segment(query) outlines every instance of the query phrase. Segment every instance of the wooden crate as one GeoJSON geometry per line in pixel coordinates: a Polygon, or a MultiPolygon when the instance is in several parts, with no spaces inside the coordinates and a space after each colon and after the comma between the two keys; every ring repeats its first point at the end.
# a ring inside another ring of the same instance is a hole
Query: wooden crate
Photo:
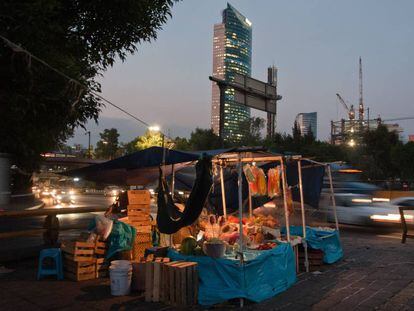
{"type": "Polygon", "coordinates": [[[93,242],[86,242],[70,241],[62,242],[61,249],[65,258],[71,261],[80,262],[90,262],[95,261],[95,252],[96,244],[93,242]]]}
{"type": "Polygon", "coordinates": [[[96,274],[96,278],[104,278],[109,276],[109,262],[105,261],[105,258],[97,258],[96,261],[96,271],[95,269],[96,274]]]}
{"type": "Polygon", "coordinates": [[[65,259],[64,258],[63,264],[65,277],[71,280],[76,281],[81,281],[95,279],[96,277],[96,262],[94,261],[88,262],[80,261],[82,262],[65,259]]]}
{"type": "Polygon", "coordinates": [[[127,191],[128,199],[128,203],[131,204],[150,204],[151,198],[150,192],[147,190],[129,190],[127,191]]]}
{"type": "MultiPolygon", "coordinates": [[[[323,251],[310,248],[308,248],[308,256],[309,270],[312,271],[318,270],[324,265],[323,261],[324,253],[323,251]]],[[[304,249],[300,247],[299,252],[299,266],[300,270],[304,271],[306,269],[304,268],[305,256],[304,249]]]]}
{"type": "Polygon", "coordinates": [[[197,303],[198,289],[198,282],[197,263],[193,262],[172,262],[164,265],[162,273],[163,277],[163,292],[161,295],[162,301],[170,305],[182,307],[195,305],[197,303]]]}
{"type": "Polygon", "coordinates": [[[163,265],[169,262],[171,260],[168,258],[157,257],[154,261],[149,261],[145,262],[145,301],[150,302],[159,302],[163,300],[163,283],[164,285],[163,276],[163,265]]]}
{"type": "Polygon", "coordinates": [[[147,248],[151,248],[152,246],[152,242],[139,242],[135,241],[133,246],[132,255],[133,260],[138,261],[140,260],[140,258],[144,257],[145,251],[147,248]]]}
{"type": "Polygon", "coordinates": [[[95,244],[95,255],[98,259],[99,258],[105,257],[108,247],[106,242],[104,241],[98,240],[95,244]]]}

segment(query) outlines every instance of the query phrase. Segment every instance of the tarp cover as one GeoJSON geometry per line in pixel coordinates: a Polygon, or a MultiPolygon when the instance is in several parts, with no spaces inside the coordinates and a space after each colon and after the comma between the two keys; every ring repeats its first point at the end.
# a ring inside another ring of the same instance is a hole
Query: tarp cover
{"type": "MultiPolygon", "coordinates": [[[[158,167],[163,164],[163,160],[164,148],[155,146],[124,156],[102,163],[60,173],[63,175],[71,176],[94,181],[112,184],[123,185],[131,184],[138,185],[144,185],[158,178],[158,167]]],[[[167,169],[171,169],[171,164],[176,164],[197,161],[202,155],[213,156],[223,153],[228,152],[233,149],[220,149],[189,152],[169,149],[165,148],[165,162],[167,169]]],[[[166,175],[171,172],[164,171],[166,175]]]]}
{"type": "MultiPolygon", "coordinates": [[[[325,166],[319,165],[315,165],[311,162],[306,160],[301,160],[302,172],[302,185],[303,189],[304,203],[316,208],[318,207],[319,203],[320,196],[323,185],[323,180],[325,172],[325,166]]],[[[299,184],[298,171],[298,165],[296,161],[288,163],[286,170],[287,180],[288,185],[292,186],[292,196],[294,201],[300,201],[300,197],[299,188],[294,186],[296,186],[299,184]]]]}
{"type": "Polygon", "coordinates": [[[198,263],[199,285],[199,291],[198,298],[199,304],[207,306],[223,302],[230,299],[237,298],[245,298],[255,302],[259,302],[272,297],[284,291],[296,282],[296,272],[294,254],[291,246],[287,243],[283,243],[271,250],[265,251],[261,251],[261,254],[253,260],[245,262],[244,266],[241,266],[238,261],[227,259],[216,259],[205,256],[187,256],[180,254],[173,250],[169,250],[168,255],[172,260],[184,260],[198,263]]]}
{"type": "MultiPolygon", "coordinates": [[[[343,257],[343,251],[340,240],[339,233],[337,230],[333,231],[327,231],[316,228],[306,226],[307,242],[310,248],[322,250],[324,253],[323,261],[328,264],[335,263],[343,257]]],[[[303,228],[300,226],[290,226],[290,234],[292,235],[303,236],[303,228]]],[[[282,228],[281,232],[282,234],[286,232],[286,228],[282,228]]]]}

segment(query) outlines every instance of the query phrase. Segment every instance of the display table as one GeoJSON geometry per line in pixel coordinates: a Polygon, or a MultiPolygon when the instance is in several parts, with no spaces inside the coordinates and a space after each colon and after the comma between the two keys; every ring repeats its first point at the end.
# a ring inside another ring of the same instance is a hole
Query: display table
{"type": "MultiPolygon", "coordinates": [[[[324,253],[323,259],[324,263],[331,264],[336,262],[343,257],[343,251],[340,240],[339,234],[337,230],[331,230],[329,231],[311,227],[306,226],[307,243],[310,248],[322,250],[324,253]]],[[[290,234],[304,237],[303,236],[303,230],[301,226],[290,226],[290,234]]],[[[281,232],[286,234],[286,228],[282,228],[281,232]]]]}
{"type": "Polygon", "coordinates": [[[198,263],[199,287],[198,303],[206,306],[211,305],[235,298],[245,298],[255,302],[259,302],[272,297],[284,291],[296,282],[295,256],[291,246],[286,243],[282,243],[272,250],[256,251],[261,253],[254,259],[245,261],[243,266],[238,260],[224,259],[216,259],[205,256],[187,256],[180,254],[175,251],[170,249],[167,256],[173,260],[184,260],[198,263]]]}

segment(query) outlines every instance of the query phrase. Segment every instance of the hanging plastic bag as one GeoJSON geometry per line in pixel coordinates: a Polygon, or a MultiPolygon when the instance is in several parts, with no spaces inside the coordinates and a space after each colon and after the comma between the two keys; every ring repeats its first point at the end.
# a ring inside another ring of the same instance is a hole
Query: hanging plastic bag
{"type": "Polygon", "coordinates": [[[266,177],[264,172],[262,169],[258,168],[257,180],[258,194],[262,196],[266,195],[267,193],[267,186],[266,177]]]}
{"type": "Polygon", "coordinates": [[[250,166],[250,169],[252,174],[254,178],[254,181],[250,182],[249,181],[250,193],[253,196],[258,196],[260,195],[258,185],[258,181],[259,169],[255,166],[250,166]]]}
{"type": "Polygon", "coordinates": [[[292,192],[290,188],[288,187],[286,187],[286,198],[288,214],[289,216],[293,214],[294,212],[293,201],[292,196],[292,192]]]}
{"type": "Polygon", "coordinates": [[[254,183],[256,180],[256,178],[253,172],[252,168],[249,164],[245,164],[247,165],[244,165],[243,170],[246,178],[249,183],[254,183]]]}
{"type": "Polygon", "coordinates": [[[280,195],[280,166],[275,167],[277,168],[273,168],[269,169],[268,174],[268,196],[271,198],[275,197],[280,195]]]}

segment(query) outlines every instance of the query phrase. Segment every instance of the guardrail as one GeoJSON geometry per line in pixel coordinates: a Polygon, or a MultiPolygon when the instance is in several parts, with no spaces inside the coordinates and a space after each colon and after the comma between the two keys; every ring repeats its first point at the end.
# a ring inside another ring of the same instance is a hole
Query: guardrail
{"type": "Polygon", "coordinates": [[[37,235],[43,233],[43,238],[46,245],[54,245],[57,243],[60,231],[78,229],[82,229],[84,228],[76,225],[70,226],[60,227],[59,220],[56,215],[73,214],[99,212],[105,212],[108,207],[78,207],[76,208],[45,209],[18,211],[8,211],[0,212],[0,219],[9,218],[21,218],[42,216],[46,216],[44,223],[43,228],[27,230],[23,230],[7,232],[0,232],[0,239],[4,239],[37,235]]]}

